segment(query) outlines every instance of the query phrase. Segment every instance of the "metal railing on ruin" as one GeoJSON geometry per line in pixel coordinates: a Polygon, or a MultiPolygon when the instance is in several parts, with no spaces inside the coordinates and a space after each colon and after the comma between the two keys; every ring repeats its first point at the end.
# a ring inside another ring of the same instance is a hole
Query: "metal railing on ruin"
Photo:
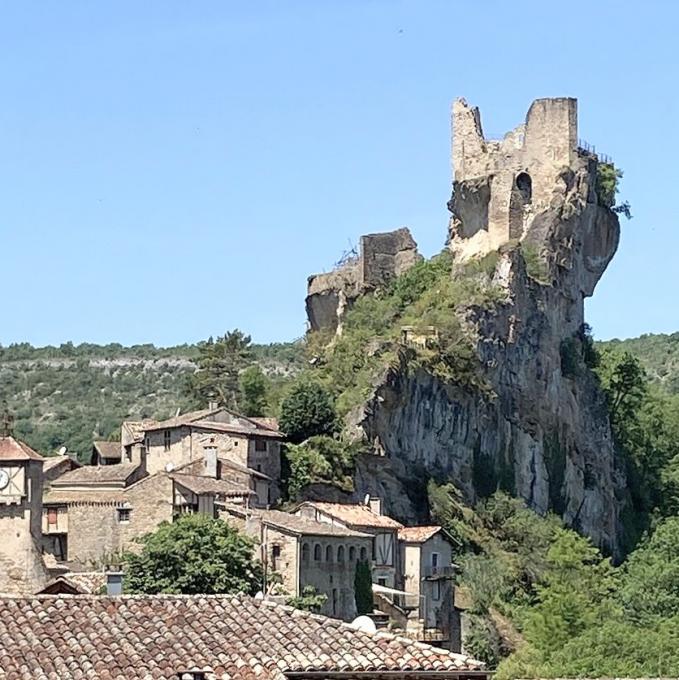
{"type": "Polygon", "coordinates": [[[578,139],[578,150],[596,157],[600,163],[608,164],[612,165],[613,161],[611,157],[607,154],[597,151],[595,146],[590,144],[586,141],[582,139],[578,139]]]}

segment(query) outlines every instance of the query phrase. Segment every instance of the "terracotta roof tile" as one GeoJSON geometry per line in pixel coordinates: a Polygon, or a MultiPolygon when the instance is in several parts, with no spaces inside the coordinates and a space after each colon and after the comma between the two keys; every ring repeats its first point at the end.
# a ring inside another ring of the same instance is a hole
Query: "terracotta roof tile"
{"type": "Polygon", "coordinates": [[[131,475],[137,471],[139,466],[134,463],[122,463],[118,464],[97,466],[93,465],[86,465],[68,472],[61,476],[53,482],[53,487],[62,486],[68,486],[80,484],[105,483],[123,483],[127,481],[131,475]]]}
{"type": "Polygon", "coordinates": [[[121,451],[121,442],[101,441],[94,441],[93,446],[97,451],[101,457],[120,460],[122,456],[121,451]]]}
{"type": "Polygon", "coordinates": [[[364,505],[354,504],[346,504],[314,501],[303,503],[301,507],[311,507],[340,521],[352,527],[386,528],[393,529],[400,529],[403,525],[388,516],[375,513],[368,507],[364,505]]]}
{"type": "Polygon", "coordinates": [[[423,543],[443,529],[441,528],[443,527],[431,525],[432,526],[420,526],[404,527],[399,530],[398,538],[402,541],[417,543],[423,543]]]}
{"type": "Polygon", "coordinates": [[[177,672],[195,670],[210,673],[223,680],[285,680],[286,675],[307,671],[329,672],[338,670],[399,672],[401,678],[416,678],[421,671],[470,672],[483,670],[482,664],[464,656],[384,633],[371,634],[354,629],[340,621],[241,596],[123,596],[115,598],[86,595],[64,595],[27,598],[0,598],[0,676],[20,680],[74,680],[87,677],[109,680],[118,679],[177,678],[177,672]]]}
{"type": "Polygon", "coordinates": [[[43,460],[43,457],[24,443],[11,436],[0,437],[0,460],[10,461],[25,460],[43,460]]]}
{"type": "Polygon", "coordinates": [[[302,535],[325,536],[342,536],[372,538],[371,535],[363,533],[344,527],[330,524],[326,522],[319,522],[309,518],[274,510],[264,510],[254,512],[255,515],[261,518],[263,522],[302,535]]]}
{"type": "Polygon", "coordinates": [[[180,473],[174,473],[169,475],[174,481],[196,494],[213,494],[219,496],[229,497],[238,496],[249,496],[255,492],[245,487],[226,480],[216,479],[211,477],[180,473]]]}

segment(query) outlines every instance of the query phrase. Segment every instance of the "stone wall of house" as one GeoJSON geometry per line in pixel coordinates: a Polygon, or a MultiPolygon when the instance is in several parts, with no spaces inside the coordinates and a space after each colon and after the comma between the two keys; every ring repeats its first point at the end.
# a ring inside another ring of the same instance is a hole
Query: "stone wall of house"
{"type": "Polygon", "coordinates": [[[297,536],[268,525],[263,525],[261,535],[261,559],[266,568],[268,573],[276,572],[282,579],[282,586],[289,595],[296,595],[300,593],[298,577],[299,557],[299,540],[297,536]],[[274,555],[275,545],[281,550],[277,559],[274,555]]]}
{"type": "Polygon", "coordinates": [[[41,554],[42,538],[41,526],[42,522],[42,487],[43,481],[41,461],[31,460],[25,463],[19,462],[15,463],[24,467],[24,480],[26,493],[18,504],[0,504],[0,582],[0,593],[16,595],[30,595],[41,589],[47,581],[47,574],[41,554]]]}
{"type": "Polygon", "coordinates": [[[370,555],[373,541],[369,538],[342,536],[303,536],[300,550],[300,590],[309,585],[314,587],[318,592],[326,594],[328,598],[321,611],[325,615],[349,621],[356,617],[356,608],[354,584],[356,565],[361,553],[361,547],[370,555]],[[320,552],[320,560],[316,558],[320,552]],[[331,559],[327,560],[329,552],[331,559]]]}

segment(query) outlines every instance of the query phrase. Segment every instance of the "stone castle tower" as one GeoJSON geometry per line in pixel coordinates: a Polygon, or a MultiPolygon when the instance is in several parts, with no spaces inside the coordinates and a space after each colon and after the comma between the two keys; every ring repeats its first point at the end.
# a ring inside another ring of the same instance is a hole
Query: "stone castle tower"
{"type": "Polygon", "coordinates": [[[485,254],[514,239],[521,240],[527,232],[534,216],[550,208],[555,188],[562,193],[572,176],[579,170],[596,163],[596,156],[578,147],[577,100],[572,98],[537,99],[532,103],[524,123],[505,135],[502,140],[489,140],[484,137],[479,110],[460,99],[454,101],[452,113],[453,141],[452,148],[453,182],[453,197],[448,205],[452,213],[449,234],[449,243],[452,250],[464,257],[485,254]]]}
{"type": "Polygon", "coordinates": [[[46,584],[47,573],[42,556],[42,518],[43,458],[25,444],[8,435],[0,437],[0,594],[25,595],[34,594],[46,584]]]}

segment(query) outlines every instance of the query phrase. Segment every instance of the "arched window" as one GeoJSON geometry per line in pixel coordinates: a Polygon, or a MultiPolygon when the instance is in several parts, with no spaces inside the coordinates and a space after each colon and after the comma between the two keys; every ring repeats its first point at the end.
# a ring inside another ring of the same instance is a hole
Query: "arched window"
{"type": "Polygon", "coordinates": [[[325,556],[326,562],[332,562],[333,560],[333,550],[331,545],[326,546],[326,554],[325,556]]]}
{"type": "Polygon", "coordinates": [[[365,547],[361,547],[360,552],[360,560],[364,562],[367,561],[367,550],[365,547]]]}
{"type": "Polygon", "coordinates": [[[349,547],[349,561],[351,562],[355,561],[356,555],[356,550],[354,546],[349,547]]]}
{"type": "Polygon", "coordinates": [[[339,546],[337,550],[337,562],[344,562],[345,558],[345,551],[344,546],[339,546]]]}
{"type": "Polygon", "coordinates": [[[309,561],[310,557],[310,547],[308,543],[304,543],[302,546],[302,561],[307,562],[309,561]]]}
{"type": "Polygon", "coordinates": [[[532,180],[529,174],[525,172],[520,172],[516,178],[516,186],[524,203],[526,204],[531,202],[532,198],[532,180]]]}
{"type": "Polygon", "coordinates": [[[314,549],[314,560],[320,562],[322,558],[322,549],[320,544],[315,544],[314,549]]]}

